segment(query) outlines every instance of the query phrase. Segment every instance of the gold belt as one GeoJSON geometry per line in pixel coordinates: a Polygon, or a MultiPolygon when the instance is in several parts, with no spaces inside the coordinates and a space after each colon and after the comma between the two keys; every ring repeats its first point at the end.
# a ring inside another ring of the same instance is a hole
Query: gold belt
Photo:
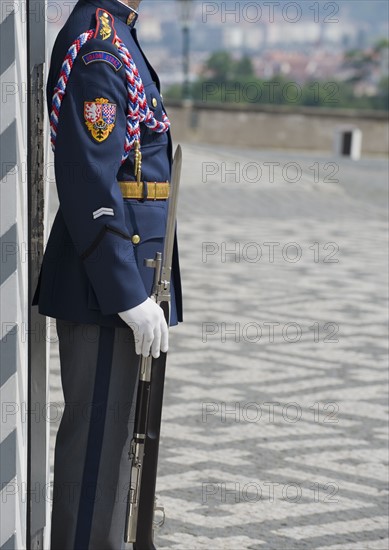
{"type": "Polygon", "coordinates": [[[169,182],[142,182],[138,183],[137,181],[120,181],[119,184],[123,197],[127,199],[159,200],[165,200],[169,198],[169,189],[170,185],[169,182]]]}

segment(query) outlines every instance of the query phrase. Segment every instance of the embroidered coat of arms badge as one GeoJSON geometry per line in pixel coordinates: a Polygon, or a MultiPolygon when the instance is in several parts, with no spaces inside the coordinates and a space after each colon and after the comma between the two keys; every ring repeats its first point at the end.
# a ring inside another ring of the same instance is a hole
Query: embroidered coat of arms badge
{"type": "Polygon", "coordinates": [[[116,116],[116,104],[110,103],[108,99],[102,98],[96,98],[95,101],[84,102],[84,116],[86,125],[95,140],[100,143],[106,140],[115,126],[116,116]]]}

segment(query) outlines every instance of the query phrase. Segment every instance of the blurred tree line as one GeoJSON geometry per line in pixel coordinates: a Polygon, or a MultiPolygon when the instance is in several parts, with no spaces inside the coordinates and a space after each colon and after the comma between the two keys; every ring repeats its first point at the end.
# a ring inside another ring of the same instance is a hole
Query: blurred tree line
{"type": "MultiPolygon", "coordinates": [[[[269,80],[256,77],[251,57],[245,56],[236,61],[227,51],[214,52],[208,59],[200,77],[197,81],[191,84],[191,95],[194,100],[205,102],[223,102],[247,104],[267,104],[312,106],[325,107],[388,110],[389,96],[389,76],[382,77],[377,86],[375,94],[356,93],[356,85],[367,80],[373,69],[377,67],[380,51],[384,48],[388,48],[389,44],[388,40],[380,40],[371,52],[356,50],[345,53],[344,67],[352,76],[347,80],[318,81],[314,80],[298,83],[283,75],[278,75],[269,80]]],[[[182,86],[174,85],[165,92],[166,97],[179,100],[182,96],[182,86]]]]}

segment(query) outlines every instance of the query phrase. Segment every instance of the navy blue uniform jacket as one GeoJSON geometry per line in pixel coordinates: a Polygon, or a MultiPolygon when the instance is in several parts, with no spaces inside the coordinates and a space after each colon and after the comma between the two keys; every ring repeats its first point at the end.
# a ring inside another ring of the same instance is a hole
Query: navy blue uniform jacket
{"type": "MultiPolygon", "coordinates": [[[[125,326],[117,313],[139,305],[150,295],[154,270],[143,266],[143,259],[154,257],[156,251],[162,251],[167,214],[167,201],[142,201],[123,198],[117,181],[135,181],[133,150],[123,165],[121,160],[124,149],[127,108],[127,92],[124,68],[114,44],[109,40],[93,38],[80,49],[71,72],[60,112],[55,151],[55,174],[60,206],[51,231],[42,265],[40,280],[34,299],[42,314],[72,322],[93,323],[109,326],[125,326]],[[97,142],[85,122],[84,102],[95,102],[100,97],[117,107],[115,124],[107,139],[97,142]],[[140,236],[140,243],[134,245],[130,239],[135,234],[140,236]],[[110,214],[96,215],[102,207],[110,214]]],[[[96,8],[102,8],[112,14],[117,35],[124,43],[131,54],[144,84],[148,104],[157,120],[162,120],[162,104],[159,79],[140,48],[133,24],[127,24],[131,10],[116,0],[79,0],[57,39],[53,50],[47,88],[48,109],[50,114],[53,94],[68,48],[79,35],[96,27],[96,8]]],[[[141,124],[142,181],[170,181],[172,150],[170,132],[158,134],[141,124]]],[[[175,324],[182,319],[181,285],[176,244],[174,253],[172,275],[172,302],[171,325],[175,324]]]]}

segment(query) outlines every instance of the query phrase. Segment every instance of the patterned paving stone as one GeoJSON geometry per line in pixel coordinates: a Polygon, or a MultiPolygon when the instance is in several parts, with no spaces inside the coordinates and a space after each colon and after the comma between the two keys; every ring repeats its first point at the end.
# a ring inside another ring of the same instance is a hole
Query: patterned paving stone
{"type": "MultiPolygon", "coordinates": [[[[380,550],[388,547],[387,499],[388,426],[387,413],[387,198],[386,193],[387,161],[367,158],[357,162],[317,154],[247,150],[188,145],[184,147],[184,171],[179,217],[179,230],[185,302],[185,324],[172,330],[164,409],[158,487],[159,500],[165,505],[166,525],[155,534],[159,550],[236,549],[380,550]]],[[[56,344],[52,346],[52,401],[61,402],[56,344]]],[[[52,422],[52,445],[57,426],[52,422]]]]}

